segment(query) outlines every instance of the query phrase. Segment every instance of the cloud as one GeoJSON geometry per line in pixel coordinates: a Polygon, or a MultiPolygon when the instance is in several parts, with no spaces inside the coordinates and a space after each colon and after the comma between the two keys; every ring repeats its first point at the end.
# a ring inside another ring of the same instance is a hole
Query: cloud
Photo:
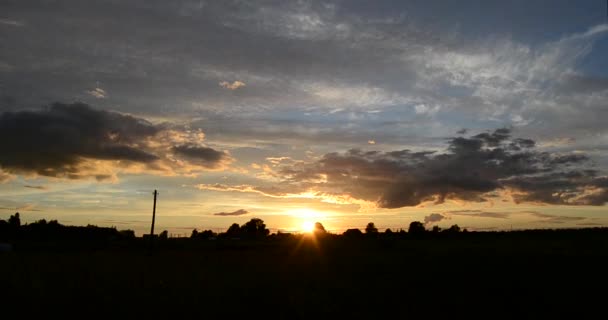
{"type": "Polygon", "coordinates": [[[456,210],[454,211],[448,211],[447,213],[451,215],[454,215],[470,217],[491,218],[506,219],[508,218],[513,214],[509,212],[490,212],[478,210],[456,210]]]}
{"type": "Polygon", "coordinates": [[[103,99],[107,97],[107,95],[106,91],[100,88],[95,88],[95,89],[87,91],[87,93],[94,97],[99,99],[103,99]]]}
{"type": "Polygon", "coordinates": [[[434,213],[424,217],[424,224],[427,225],[428,225],[439,222],[445,219],[449,219],[449,216],[439,213],[434,213]]]}
{"type": "Polygon", "coordinates": [[[27,204],[19,206],[15,209],[18,211],[42,211],[41,209],[37,209],[35,204],[27,204]]]}
{"type": "Polygon", "coordinates": [[[294,197],[299,194],[331,201],[349,203],[366,202],[382,208],[395,208],[417,206],[427,202],[442,203],[447,199],[472,202],[483,202],[496,197],[496,192],[503,191],[512,195],[516,202],[529,202],[571,205],[602,205],[608,201],[608,177],[601,176],[597,171],[585,168],[588,164],[587,156],[580,154],[565,154],[536,151],[534,141],[529,139],[511,138],[511,130],[503,128],[494,131],[481,133],[467,138],[461,136],[449,139],[447,151],[443,153],[430,151],[414,152],[407,150],[387,152],[353,149],[343,153],[328,153],[318,160],[275,165],[271,176],[278,181],[269,187],[257,186],[217,186],[216,190],[251,192],[277,197],[294,197]]]}
{"type": "Polygon", "coordinates": [[[246,85],[245,83],[237,80],[231,83],[226,81],[223,81],[219,82],[219,85],[224,88],[231,90],[235,90],[242,87],[245,87],[246,85]]]}
{"type": "Polygon", "coordinates": [[[229,156],[226,152],[220,151],[207,147],[200,146],[194,145],[180,145],[172,148],[172,151],[176,154],[183,157],[184,159],[188,159],[191,163],[196,163],[203,167],[214,169],[222,166],[225,162],[229,160],[229,156]]]}
{"type": "Polygon", "coordinates": [[[82,103],[65,104],[55,103],[48,107],[36,110],[0,113],[0,166],[4,172],[26,174],[74,179],[93,177],[98,180],[115,179],[118,172],[169,174],[191,174],[198,170],[219,169],[233,161],[226,153],[201,145],[202,133],[172,127],[168,124],[155,125],[141,118],[110,111],[98,110],[82,103]]]}
{"type": "Polygon", "coordinates": [[[25,188],[35,189],[42,190],[47,190],[50,189],[46,186],[32,185],[24,185],[25,188]]]}
{"type": "Polygon", "coordinates": [[[4,183],[10,181],[14,179],[14,175],[12,175],[8,173],[4,172],[0,167],[0,183],[4,183]]]}
{"type": "Polygon", "coordinates": [[[536,212],[527,212],[534,217],[538,218],[541,220],[538,222],[547,223],[552,223],[559,224],[571,222],[575,222],[584,220],[588,219],[586,217],[574,216],[561,216],[542,213],[536,212]]]}
{"type": "Polygon", "coordinates": [[[25,23],[20,21],[9,19],[0,18],[0,24],[2,24],[15,27],[21,27],[25,26],[25,23]]]}
{"type": "Polygon", "coordinates": [[[250,213],[250,212],[244,209],[240,209],[232,212],[221,212],[215,213],[212,215],[219,216],[237,216],[246,215],[250,213]]]}
{"type": "Polygon", "coordinates": [[[577,223],[576,225],[580,226],[595,227],[601,227],[606,225],[605,223],[587,222],[585,223],[577,223]]]}

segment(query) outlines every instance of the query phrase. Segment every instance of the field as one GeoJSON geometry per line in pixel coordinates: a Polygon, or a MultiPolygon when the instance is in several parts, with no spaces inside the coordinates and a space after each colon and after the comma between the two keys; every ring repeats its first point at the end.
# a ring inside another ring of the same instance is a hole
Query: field
{"type": "Polygon", "coordinates": [[[408,317],[412,315],[463,317],[475,314],[537,318],[556,313],[575,312],[578,316],[601,308],[608,282],[608,230],[597,229],[502,233],[473,233],[439,237],[347,238],[329,236],[315,240],[310,237],[287,237],[283,239],[194,241],[189,239],[171,239],[157,242],[152,250],[142,238],[132,242],[107,245],[23,244],[12,252],[0,253],[0,281],[5,309],[23,304],[36,307],[19,310],[23,312],[62,313],[85,309],[92,314],[177,316],[224,317],[230,318],[259,317],[302,319],[321,317],[377,318],[383,316],[408,317]]]}

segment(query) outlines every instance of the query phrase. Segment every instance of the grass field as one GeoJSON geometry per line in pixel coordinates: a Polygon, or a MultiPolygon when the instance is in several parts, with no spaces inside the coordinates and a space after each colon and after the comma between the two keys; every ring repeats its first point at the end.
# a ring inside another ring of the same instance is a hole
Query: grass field
{"type": "Polygon", "coordinates": [[[556,312],[588,312],[602,308],[608,277],[608,232],[604,230],[531,233],[476,233],[438,238],[350,239],[328,237],[317,241],[307,238],[290,238],[281,240],[239,241],[230,240],[196,241],[173,239],[157,243],[153,251],[140,239],[132,243],[92,248],[85,246],[73,248],[55,244],[17,246],[14,252],[0,254],[0,284],[6,307],[24,303],[40,310],[65,312],[85,308],[94,314],[152,315],[161,316],[198,315],[202,317],[260,317],[308,319],[322,315],[326,317],[376,318],[381,316],[438,315],[465,316],[479,313],[487,315],[507,315],[537,318],[556,312]]]}

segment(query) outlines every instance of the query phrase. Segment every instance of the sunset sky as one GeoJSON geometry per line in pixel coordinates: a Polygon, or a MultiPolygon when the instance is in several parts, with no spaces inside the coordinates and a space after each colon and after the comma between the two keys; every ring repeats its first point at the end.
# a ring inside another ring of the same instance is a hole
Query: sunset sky
{"type": "Polygon", "coordinates": [[[156,229],[187,236],[193,228],[220,230],[255,217],[262,218],[271,230],[300,231],[303,224],[318,221],[331,231],[365,227],[372,220],[380,230],[406,228],[412,220],[445,227],[455,224],[471,230],[608,226],[608,30],[605,0],[506,1],[117,1],[38,1],[4,0],[0,4],[0,220],[18,211],[25,222],[54,218],[65,224],[111,226],[143,233],[149,232],[153,189],[159,189],[156,229]]]}

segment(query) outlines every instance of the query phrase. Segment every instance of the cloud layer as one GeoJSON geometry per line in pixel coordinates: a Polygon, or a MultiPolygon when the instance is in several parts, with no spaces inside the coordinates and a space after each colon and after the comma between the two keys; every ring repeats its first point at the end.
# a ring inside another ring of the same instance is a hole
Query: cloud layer
{"type": "Polygon", "coordinates": [[[427,202],[442,203],[447,199],[478,202],[487,201],[497,198],[501,192],[510,195],[517,202],[529,202],[564,205],[602,205],[608,201],[608,178],[589,168],[588,156],[576,153],[559,154],[536,151],[534,140],[511,137],[510,129],[503,128],[469,137],[456,137],[448,140],[448,147],[445,153],[403,150],[388,152],[353,150],[342,153],[330,153],[313,162],[291,161],[275,162],[275,167],[270,176],[278,182],[268,186],[198,186],[203,189],[252,192],[279,197],[317,197],[329,201],[353,202],[362,201],[384,208],[395,208],[421,205],[427,202]]]}
{"type": "Polygon", "coordinates": [[[0,166],[4,172],[27,174],[75,179],[93,176],[100,180],[109,178],[115,174],[117,168],[126,171],[146,170],[153,173],[178,174],[204,169],[218,169],[229,163],[231,159],[228,154],[202,145],[202,135],[190,135],[184,130],[174,130],[167,124],[155,125],[143,119],[110,111],[98,110],[82,103],[65,104],[56,103],[46,108],[30,111],[8,112],[0,114],[0,166]],[[195,137],[186,145],[173,145],[191,137],[195,137]]]}

